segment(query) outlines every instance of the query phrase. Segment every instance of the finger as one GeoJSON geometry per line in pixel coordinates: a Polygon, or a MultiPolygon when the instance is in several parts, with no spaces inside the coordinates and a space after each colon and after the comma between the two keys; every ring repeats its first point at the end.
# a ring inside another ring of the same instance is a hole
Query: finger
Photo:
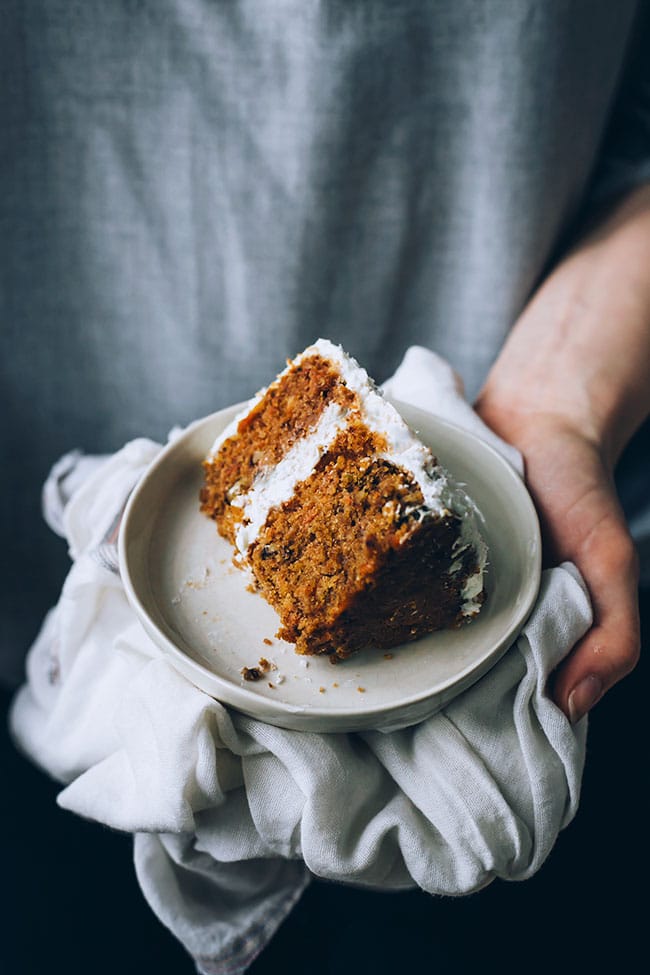
{"type": "Polygon", "coordinates": [[[594,612],[594,625],[561,665],[554,678],[552,692],[553,699],[573,723],[581,719],[611,687],[630,672],[638,661],[640,650],[640,630],[638,600],[638,561],[633,544],[625,527],[613,519],[598,533],[589,547],[588,558],[576,559],[591,595],[594,612]]]}

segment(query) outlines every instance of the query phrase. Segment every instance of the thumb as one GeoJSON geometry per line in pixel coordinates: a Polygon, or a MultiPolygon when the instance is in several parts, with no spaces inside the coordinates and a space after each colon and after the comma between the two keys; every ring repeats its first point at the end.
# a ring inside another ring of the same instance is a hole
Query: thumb
{"type": "Polygon", "coordinates": [[[552,686],[552,698],[574,724],[581,719],[613,685],[629,673],[637,664],[640,652],[640,629],[638,599],[638,560],[632,540],[624,524],[615,516],[598,526],[585,550],[574,561],[581,572],[591,595],[594,613],[594,624],[556,671],[552,686]]]}

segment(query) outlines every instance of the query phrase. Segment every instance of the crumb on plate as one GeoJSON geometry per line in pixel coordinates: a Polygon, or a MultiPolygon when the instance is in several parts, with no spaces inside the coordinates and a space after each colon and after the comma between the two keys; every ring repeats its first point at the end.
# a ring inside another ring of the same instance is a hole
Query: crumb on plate
{"type": "Polygon", "coordinates": [[[263,672],[259,668],[255,667],[243,667],[240,672],[244,680],[251,682],[259,681],[263,677],[263,672]]]}

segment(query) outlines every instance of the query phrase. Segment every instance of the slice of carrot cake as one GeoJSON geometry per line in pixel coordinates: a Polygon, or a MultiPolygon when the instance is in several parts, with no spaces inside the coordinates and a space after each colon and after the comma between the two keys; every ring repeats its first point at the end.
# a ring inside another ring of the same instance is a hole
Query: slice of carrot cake
{"type": "Polygon", "coordinates": [[[277,636],[292,643],[300,654],[328,654],[343,657],[364,648],[387,649],[441,628],[459,625],[477,615],[485,597],[483,580],[487,551],[478,526],[479,516],[474,503],[411,430],[358,363],[337,346],[322,338],[295,358],[267,389],[257,394],[217,439],[204,462],[205,480],[201,495],[201,509],[216,521],[219,532],[234,544],[240,564],[249,567],[257,588],[278,613],[282,624],[277,636]]]}

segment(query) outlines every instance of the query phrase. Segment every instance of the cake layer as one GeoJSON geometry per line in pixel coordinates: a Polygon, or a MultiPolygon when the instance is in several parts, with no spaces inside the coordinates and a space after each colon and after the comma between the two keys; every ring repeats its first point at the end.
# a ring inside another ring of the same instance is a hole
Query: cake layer
{"type": "Polygon", "coordinates": [[[245,499],[260,472],[273,470],[296,443],[302,443],[318,424],[320,418],[329,405],[336,402],[342,408],[354,403],[354,395],[341,380],[339,372],[324,358],[317,354],[309,357],[309,368],[303,368],[299,364],[287,368],[270,387],[251,401],[244,411],[222,435],[213,446],[205,466],[206,478],[201,497],[202,507],[214,517],[222,534],[234,543],[236,530],[243,518],[243,504],[237,499],[245,499]],[[211,463],[218,453],[218,464],[211,463]]]}
{"type": "Polygon", "coordinates": [[[411,474],[377,454],[381,439],[357,421],[342,430],[309,477],[298,484],[290,500],[272,510],[248,552],[254,575],[267,600],[275,607],[284,623],[279,636],[296,644],[297,653],[335,653],[339,658],[369,646],[388,647],[413,639],[436,628],[460,623],[466,574],[475,569],[475,554],[468,548],[453,572],[450,554],[459,530],[459,519],[453,515],[422,521],[418,514],[422,504],[422,493],[411,474]]]}

